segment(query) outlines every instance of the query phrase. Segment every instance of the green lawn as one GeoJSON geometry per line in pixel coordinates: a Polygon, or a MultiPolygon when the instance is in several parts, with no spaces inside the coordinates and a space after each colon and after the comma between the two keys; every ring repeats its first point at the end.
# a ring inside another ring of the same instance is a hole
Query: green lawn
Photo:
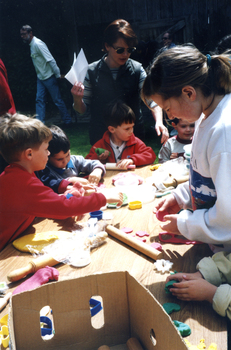
{"type": "MultiPolygon", "coordinates": [[[[71,153],[74,155],[81,155],[85,157],[88,154],[91,147],[89,140],[88,133],[88,128],[89,124],[87,123],[74,123],[72,127],[70,128],[65,128],[64,130],[69,138],[70,139],[71,147],[71,153]]],[[[146,123],[145,127],[146,133],[146,142],[145,140],[146,145],[152,147],[157,157],[158,157],[159,150],[161,145],[160,142],[160,138],[156,136],[153,127],[150,123],[146,123]]],[[[157,162],[157,158],[155,162],[156,164],[157,162]]]]}

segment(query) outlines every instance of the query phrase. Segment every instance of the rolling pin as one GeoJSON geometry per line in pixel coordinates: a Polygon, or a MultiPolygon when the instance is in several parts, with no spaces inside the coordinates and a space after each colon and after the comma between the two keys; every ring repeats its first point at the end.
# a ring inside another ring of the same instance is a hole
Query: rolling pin
{"type": "Polygon", "coordinates": [[[6,306],[9,300],[12,295],[12,294],[13,293],[9,292],[2,298],[0,298],[0,311],[6,306]]]}
{"type": "Polygon", "coordinates": [[[132,164],[127,167],[127,169],[122,169],[116,166],[117,163],[106,163],[105,166],[106,170],[116,170],[121,171],[125,170],[125,171],[129,169],[135,169],[136,167],[136,165],[132,164]]]}
{"type": "Polygon", "coordinates": [[[107,225],[105,231],[112,236],[142,253],[151,258],[155,260],[159,259],[162,252],[157,250],[157,249],[151,247],[147,244],[140,241],[134,238],[129,236],[122,231],[111,225],[107,225]]]}
{"type": "Polygon", "coordinates": [[[48,266],[53,266],[59,264],[60,262],[54,259],[50,256],[49,255],[45,255],[40,257],[39,257],[29,262],[26,266],[15,270],[9,273],[9,274],[7,277],[7,278],[10,282],[14,282],[19,280],[28,275],[29,274],[37,272],[39,269],[48,266]]]}
{"type": "Polygon", "coordinates": [[[126,344],[128,349],[131,350],[143,350],[143,348],[137,338],[130,338],[127,342],[126,344]]]}
{"type": "Polygon", "coordinates": [[[106,345],[102,345],[104,346],[101,346],[97,349],[100,350],[110,350],[110,348],[106,345]]]}

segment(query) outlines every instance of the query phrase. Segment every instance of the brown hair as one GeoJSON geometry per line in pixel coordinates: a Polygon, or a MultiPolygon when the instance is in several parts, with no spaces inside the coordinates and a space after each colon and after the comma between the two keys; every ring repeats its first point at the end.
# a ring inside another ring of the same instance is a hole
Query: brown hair
{"type": "Polygon", "coordinates": [[[106,52],[105,45],[106,42],[109,46],[113,46],[114,43],[120,38],[121,38],[126,42],[129,47],[135,47],[137,44],[137,37],[130,24],[125,20],[121,19],[117,19],[108,25],[104,32],[103,47],[106,52]]]}
{"type": "Polygon", "coordinates": [[[121,101],[116,101],[118,102],[108,104],[105,109],[104,116],[104,121],[107,127],[110,126],[117,127],[123,124],[124,123],[128,124],[129,123],[135,123],[135,115],[132,109],[126,104],[121,101]]]}
{"type": "Polygon", "coordinates": [[[207,97],[213,93],[218,95],[222,95],[231,92],[231,71],[230,58],[226,55],[219,55],[207,56],[201,53],[197,48],[189,46],[177,46],[169,50],[165,51],[158,56],[152,65],[146,78],[143,85],[141,96],[146,105],[148,105],[146,99],[150,98],[151,95],[158,94],[162,96],[165,100],[171,97],[177,97],[181,95],[183,86],[190,85],[195,88],[199,88],[204,96],[207,97]]]}
{"type": "Polygon", "coordinates": [[[7,114],[0,118],[0,151],[5,160],[9,163],[15,162],[20,160],[20,156],[23,151],[30,148],[38,149],[42,143],[48,141],[52,138],[52,134],[48,127],[45,126],[40,120],[32,118],[17,113],[13,115],[7,114]]]}

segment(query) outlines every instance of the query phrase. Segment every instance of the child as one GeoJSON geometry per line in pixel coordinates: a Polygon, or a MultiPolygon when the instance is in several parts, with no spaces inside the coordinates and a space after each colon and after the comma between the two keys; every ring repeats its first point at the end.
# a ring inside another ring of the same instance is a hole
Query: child
{"type": "Polygon", "coordinates": [[[154,209],[155,214],[158,210],[161,214],[168,213],[164,218],[166,222],[161,225],[162,230],[184,236],[189,239],[209,243],[214,253],[219,250],[231,251],[231,217],[230,213],[231,203],[231,198],[229,194],[231,187],[230,171],[231,167],[231,121],[230,117],[231,103],[231,67],[229,57],[225,55],[205,56],[198,49],[188,46],[179,46],[160,54],[153,64],[143,86],[142,97],[144,102],[147,98],[151,99],[167,112],[169,120],[177,117],[193,123],[199,120],[193,137],[190,164],[190,181],[180,185],[167,197],[159,202],[154,209]]]}
{"type": "Polygon", "coordinates": [[[48,146],[53,134],[40,120],[29,118],[23,115],[15,114],[14,116],[2,118],[0,125],[0,151],[9,164],[0,176],[0,225],[1,229],[0,236],[0,251],[4,248],[7,243],[11,242],[21,234],[32,222],[36,216],[45,218],[62,219],[83,214],[92,211],[98,210],[107,203],[119,202],[122,205],[123,194],[110,190],[105,190],[100,193],[95,193],[86,197],[80,197],[60,195],[56,194],[53,190],[46,186],[35,176],[34,171],[38,171],[45,168],[49,154],[48,146]]]}
{"type": "Polygon", "coordinates": [[[143,166],[148,164],[152,164],[155,160],[156,156],[153,150],[145,145],[140,139],[134,136],[133,131],[135,121],[135,117],[134,113],[130,107],[124,103],[119,101],[114,104],[109,105],[105,114],[104,119],[108,129],[104,134],[102,139],[95,143],[86,157],[88,159],[98,159],[105,163],[111,162],[112,163],[117,163],[117,167],[121,169],[127,169],[130,165],[143,166]],[[107,150],[99,156],[98,156],[95,149],[100,148],[107,150]]]}
{"type": "Polygon", "coordinates": [[[53,125],[50,129],[52,133],[52,138],[49,144],[48,149],[50,153],[47,164],[45,169],[41,171],[36,174],[44,184],[52,188],[55,192],[62,193],[61,187],[65,189],[65,186],[69,184],[73,184],[77,181],[85,185],[90,184],[97,185],[102,177],[105,173],[105,168],[102,163],[97,160],[87,160],[80,156],[70,155],[70,142],[67,136],[62,129],[57,126],[53,125]],[[88,180],[78,177],[80,173],[89,174],[88,180]],[[63,179],[67,180],[64,185],[63,179]],[[58,186],[55,185],[58,183],[58,186]]]}
{"type": "Polygon", "coordinates": [[[190,123],[186,120],[175,118],[171,123],[173,127],[177,132],[177,135],[174,136],[167,140],[167,141],[161,148],[158,156],[159,162],[159,163],[163,163],[171,159],[174,159],[183,156],[184,152],[185,152],[183,147],[188,144],[191,144],[194,131],[195,127],[195,123],[190,123]]]}
{"type": "Polygon", "coordinates": [[[210,257],[205,257],[198,263],[197,268],[198,271],[194,273],[178,273],[168,276],[166,282],[175,279],[178,283],[172,284],[173,288],[170,288],[170,292],[179,299],[187,301],[195,300],[200,301],[209,301],[212,305],[214,310],[221,316],[226,316],[231,320],[231,253],[219,252],[210,257]]]}

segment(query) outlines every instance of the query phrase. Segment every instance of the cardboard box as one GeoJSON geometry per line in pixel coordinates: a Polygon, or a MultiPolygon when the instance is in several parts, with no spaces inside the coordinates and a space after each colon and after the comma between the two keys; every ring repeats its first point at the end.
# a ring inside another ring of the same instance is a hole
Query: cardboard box
{"type": "Polygon", "coordinates": [[[124,349],[124,347],[117,347],[118,344],[125,344],[130,337],[137,337],[144,349],[153,350],[188,350],[183,339],[168,315],[152,294],[127,272],[123,271],[91,275],[74,279],[49,283],[33,290],[17,294],[12,297],[9,318],[9,325],[12,350],[35,350],[39,349],[72,350],[92,350],[104,345],[117,349],[124,349]],[[45,305],[49,305],[52,309],[55,333],[51,339],[45,340],[41,337],[40,320],[40,311],[45,305]],[[98,313],[103,315],[103,325],[99,328],[92,326],[92,321],[95,316],[91,317],[89,299],[96,296],[102,297],[103,309],[98,313]]]}

